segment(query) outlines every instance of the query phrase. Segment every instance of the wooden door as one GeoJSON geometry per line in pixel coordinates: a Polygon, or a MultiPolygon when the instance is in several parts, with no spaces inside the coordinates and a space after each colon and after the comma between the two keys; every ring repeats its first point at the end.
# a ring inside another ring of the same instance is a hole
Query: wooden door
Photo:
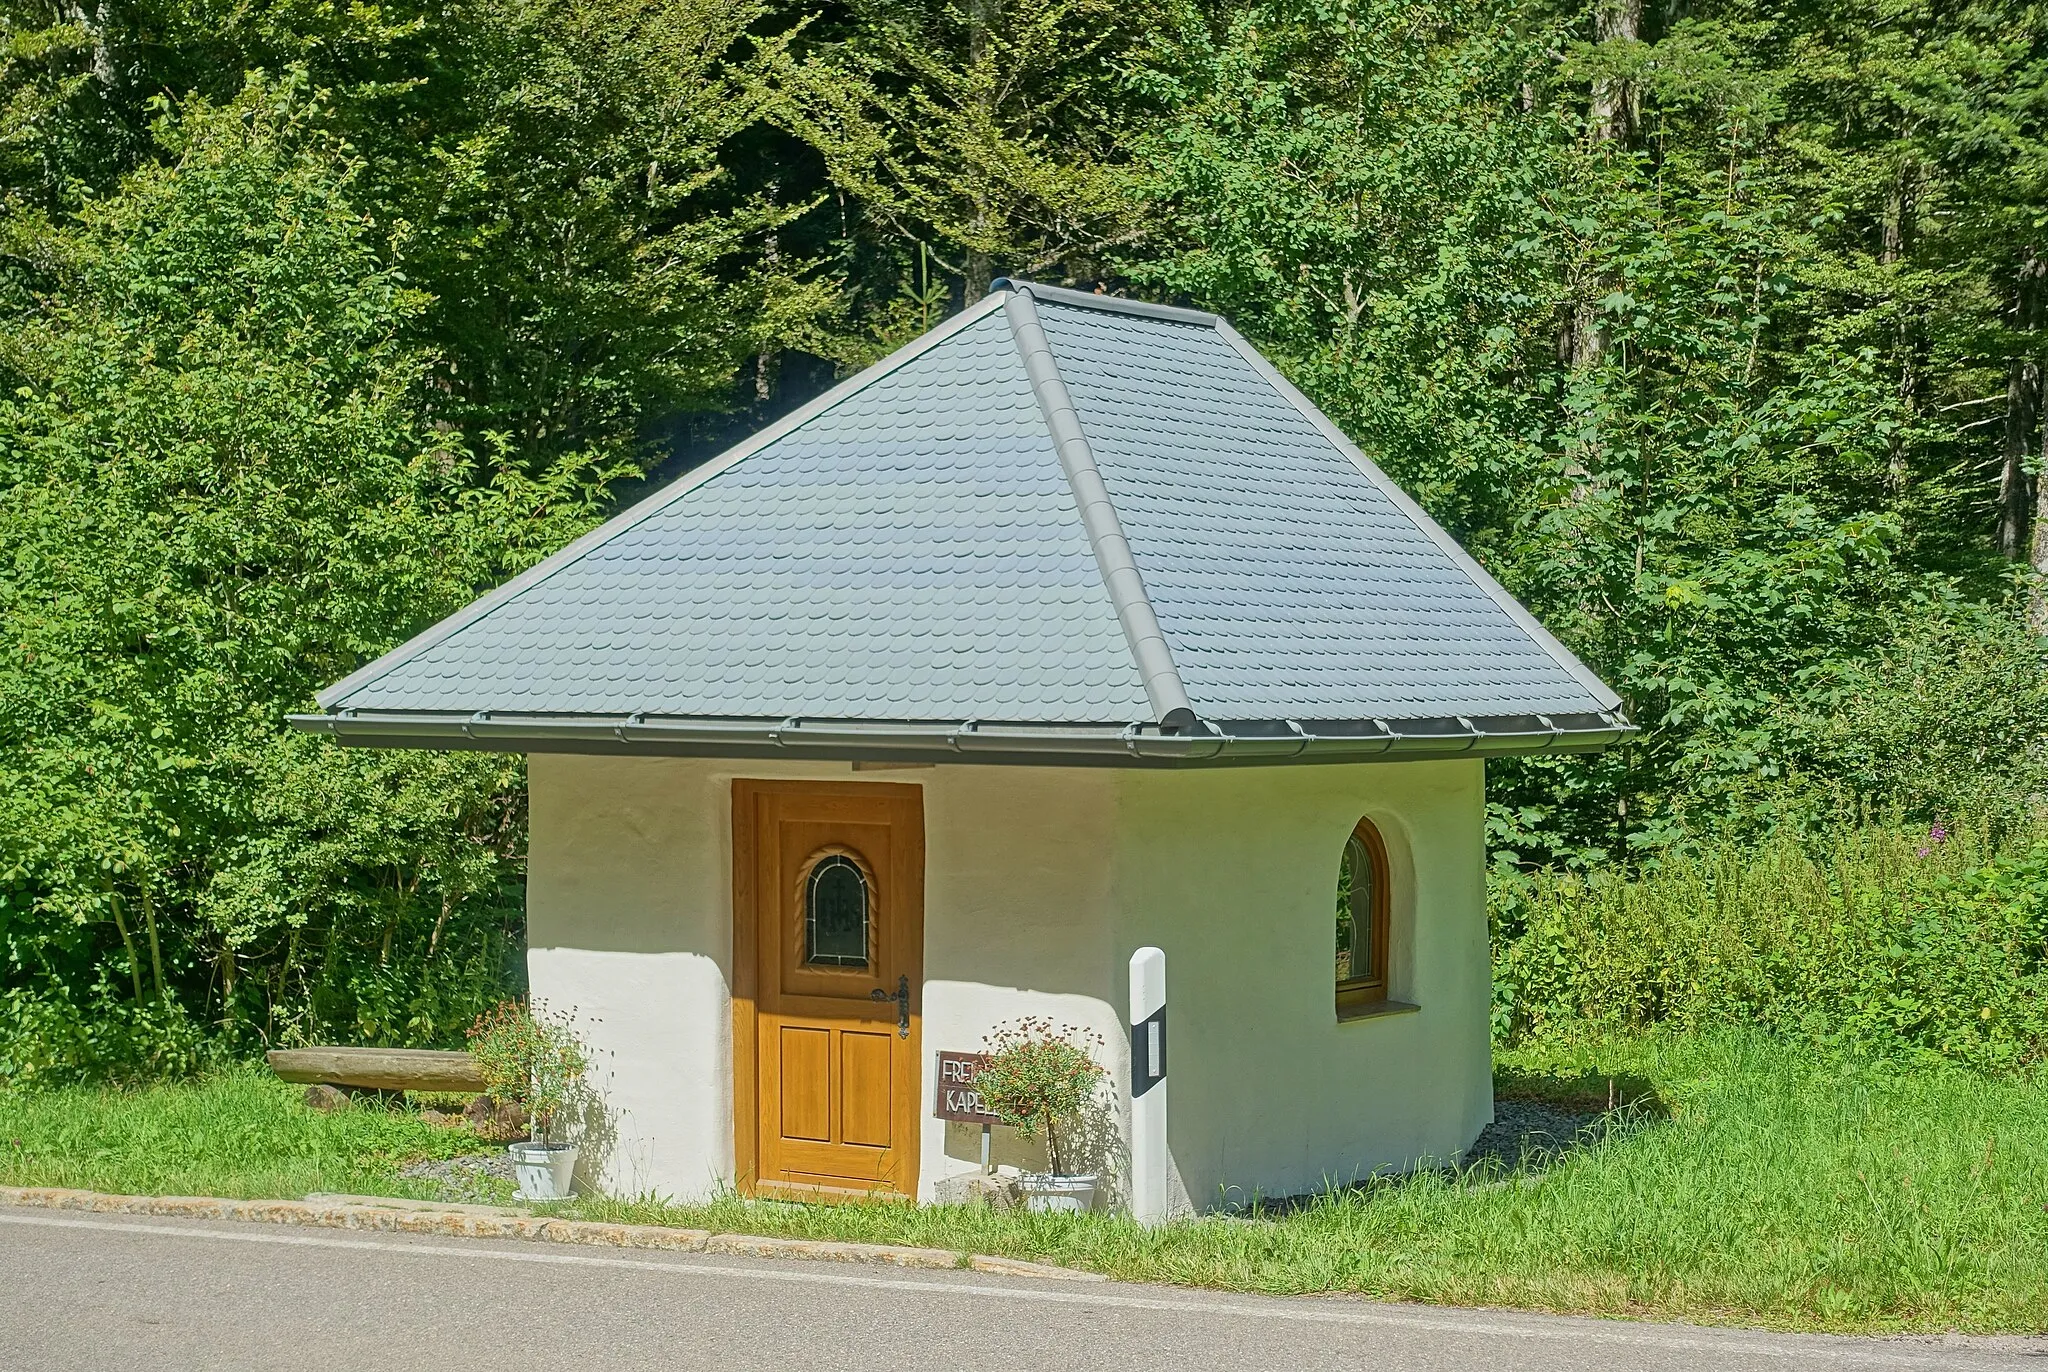
{"type": "Polygon", "coordinates": [[[735,866],[735,1133],[740,1189],[775,1194],[831,1195],[882,1191],[915,1196],[918,1167],[919,1042],[923,931],[923,831],[920,787],[894,784],[742,781],[734,782],[735,866]]]}

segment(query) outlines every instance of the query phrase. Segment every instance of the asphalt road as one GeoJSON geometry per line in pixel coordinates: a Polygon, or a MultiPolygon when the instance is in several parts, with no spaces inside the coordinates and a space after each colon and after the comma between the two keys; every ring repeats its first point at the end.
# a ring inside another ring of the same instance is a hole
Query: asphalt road
{"type": "Polygon", "coordinates": [[[1270,1299],[1117,1284],[1085,1284],[778,1261],[554,1248],[548,1245],[297,1231],[256,1224],[225,1224],[0,1211],[0,1368],[39,1372],[208,1369],[337,1369],[365,1372],[491,1368],[609,1372],[614,1369],[823,1369],[865,1372],[1243,1369],[1532,1372],[1831,1369],[2048,1369],[2048,1339],[1834,1339],[1387,1305],[1323,1298],[1270,1299]]]}

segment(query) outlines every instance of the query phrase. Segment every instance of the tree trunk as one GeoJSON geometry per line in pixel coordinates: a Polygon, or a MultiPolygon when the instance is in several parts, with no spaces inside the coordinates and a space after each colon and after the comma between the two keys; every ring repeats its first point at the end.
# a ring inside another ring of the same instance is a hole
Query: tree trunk
{"type": "Polygon", "coordinates": [[[1604,356],[1608,342],[1604,329],[1600,323],[1596,304],[1592,302],[1581,302],[1575,305],[1569,337],[1569,364],[1575,370],[1585,370],[1596,366],[1604,356]]]}
{"type": "Polygon", "coordinates": [[[119,894],[108,884],[107,891],[114,921],[123,942],[129,960],[135,1001],[139,1004],[144,998],[144,992],[140,960],[138,951],[122,916],[119,894]]]}
{"type": "MultiPolygon", "coordinates": [[[[1602,143],[1627,141],[1636,122],[1634,83],[1618,77],[1604,76],[1593,82],[1591,101],[1591,126],[1594,139],[1602,143]]],[[[1601,44],[1640,41],[1643,29],[1643,0],[1599,0],[1594,13],[1594,40],[1601,44]]]]}
{"type": "Polygon", "coordinates": [[[167,996],[156,920],[154,914],[153,899],[148,886],[143,884],[140,894],[140,902],[144,914],[156,993],[160,1005],[167,1005],[167,996]]]}
{"type": "Polygon", "coordinates": [[[101,0],[90,15],[82,4],[73,0],[63,6],[64,18],[84,33],[91,48],[90,71],[102,94],[110,93],[116,84],[117,72],[107,35],[111,17],[111,0],[101,0]]]}
{"type": "MultiPolygon", "coordinates": [[[[2030,562],[2037,579],[2029,593],[2029,623],[2035,633],[2048,636],[2048,481],[2037,473],[2030,562]]],[[[2048,472],[2048,425],[2042,428],[2040,454],[2042,472],[2048,472]]]]}
{"type": "MultiPolygon", "coordinates": [[[[1000,0],[969,0],[967,7],[967,64],[970,70],[980,66],[988,54],[990,31],[1000,14],[1000,0]]],[[[971,307],[985,296],[993,275],[992,255],[982,246],[971,244],[966,247],[963,263],[963,307],[971,307]]],[[[975,190],[976,206],[972,232],[985,236],[989,230],[989,208],[984,185],[975,190]]],[[[987,113],[993,123],[994,90],[986,87],[987,113]]],[[[973,171],[969,175],[986,176],[985,172],[973,171]]]]}
{"type": "MultiPolygon", "coordinates": [[[[776,354],[774,340],[763,337],[756,352],[754,371],[754,398],[757,418],[765,418],[775,388],[776,354]]],[[[771,273],[779,269],[779,232],[771,230],[765,240],[764,263],[771,273]]],[[[771,203],[779,202],[780,178],[770,178],[766,194],[771,203]]],[[[437,923],[436,938],[440,927],[437,923]]]]}
{"type": "Polygon", "coordinates": [[[295,959],[301,931],[301,926],[292,926],[287,941],[284,959],[277,973],[277,992],[271,995],[266,985],[266,1008],[264,1036],[266,1043],[272,1041],[275,1036],[277,1006],[286,994],[295,959]]]}
{"type": "MultiPolygon", "coordinates": [[[[1897,266],[1909,256],[1916,228],[1917,197],[1920,185],[1920,172],[1917,162],[1909,156],[1902,161],[1887,208],[1879,257],[1881,265],[1897,266]]],[[[1899,373],[1896,392],[1904,410],[1910,415],[1917,395],[1917,348],[1912,311],[1896,299],[1895,349],[1899,373]]],[[[1907,483],[1904,431],[1895,429],[1889,440],[1887,486],[1894,498],[1903,494],[1907,483]]]]}
{"type": "Polygon", "coordinates": [[[2048,266],[2030,247],[2018,273],[2015,313],[2015,325],[2025,339],[2020,353],[2009,362],[2004,461],[2001,466],[1998,500],[1998,546],[2004,555],[2015,561],[2029,558],[2028,521],[2034,499],[2027,468],[2040,415],[2042,368],[2037,336],[2041,322],[2043,277],[2048,274],[2048,266]]]}
{"type": "MultiPolygon", "coordinates": [[[[1620,78],[1603,76],[1593,81],[1589,113],[1589,129],[1596,145],[1626,144],[1635,122],[1635,96],[1632,83],[1620,78]]],[[[1563,360],[1576,371],[1597,366],[1609,345],[1593,299],[1576,301],[1559,351],[1563,360]]],[[[1594,40],[1601,45],[1640,42],[1643,30],[1643,0],[1598,0],[1594,14],[1594,40]]],[[[1597,296],[1603,292],[1603,282],[1587,281],[1584,288],[1597,296]]]]}
{"type": "Polygon", "coordinates": [[[453,904],[453,895],[444,888],[441,904],[441,908],[431,934],[427,956],[428,961],[432,961],[438,950],[438,946],[453,904]]]}
{"type": "Polygon", "coordinates": [[[972,306],[985,296],[993,274],[992,255],[978,249],[969,249],[965,256],[963,271],[964,275],[963,302],[965,306],[972,306]]]}

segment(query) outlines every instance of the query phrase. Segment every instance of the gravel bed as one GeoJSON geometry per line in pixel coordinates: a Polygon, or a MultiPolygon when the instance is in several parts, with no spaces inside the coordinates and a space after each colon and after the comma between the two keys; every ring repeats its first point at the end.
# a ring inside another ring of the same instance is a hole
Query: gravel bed
{"type": "Polygon", "coordinates": [[[1511,1170],[1540,1171],[1554,1164],[1565,1152],[1598,1138],[1603,1128],[1603,1112],[1575,1111],[1554,1103],[1520,1099],[1495,1099],[1494,1121],[1483,1131],[1463,1159],[1463,1166],[1511,1170]]]}
{"type": "Polygon", "coordinates": [[[419,1162],[402,1169],[401,1176],[434,1182],[442,1193],[440,1199],[463,1203],[503,1203],[517,1184],[511,1157],[502,1148],[494,1151],[419,1162]]]}

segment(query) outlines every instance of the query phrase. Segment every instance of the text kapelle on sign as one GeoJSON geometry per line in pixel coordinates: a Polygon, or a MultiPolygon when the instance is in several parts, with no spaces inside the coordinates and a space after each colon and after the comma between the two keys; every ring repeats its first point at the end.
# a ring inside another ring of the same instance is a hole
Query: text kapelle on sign
{"type": "Polygon", "coordinates": [[[1001,1124],[1000,1118],[986,1111],[974,1084],[987,1059],[985,1054],[941,1051],[937,1052],[935,1115],[942,1119],[986,1125],[1001,1124]]]}

